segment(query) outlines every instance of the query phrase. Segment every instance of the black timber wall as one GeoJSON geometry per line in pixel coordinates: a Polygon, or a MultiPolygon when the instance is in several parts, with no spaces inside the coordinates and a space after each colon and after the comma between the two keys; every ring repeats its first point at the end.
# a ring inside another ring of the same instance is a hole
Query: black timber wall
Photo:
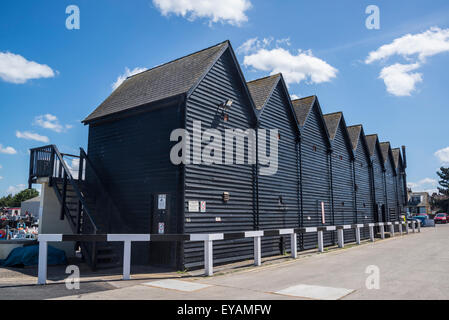
{"type": "Polygon", "coordinates": [[[373,174],[372,175],[374,189],[375,203],[374,201],[375,215],[375,221],[380,222],[384,221],[384,217],[382,217],[382,206],[385,206],[385,219],[387,214],[385,195],[385,179],[383,169],[379,155],[381,154],[379,149],[376,144],[372,158],[372,170],[373,174]]]}
{"type": "MultiPolygon", "coordinates": [[[[311,227],[322,226],[321,211],[321,202],[324,202],[325,212],[325,225],[333,225],[333,221],[330,188],[330,161],[328,155],[328,146],[323,125],[319,119],[320,115],[318,110],[318,106],[315,103],[301,131],[301,141],[300,145],[301,159],[301,173],[300,192],[302,196],[302,226],[307,227],[311,227]]],[[[302,249],[311,249],[317,247],[317,238],[316,234],[307,234],[300,237],[302,241],[301,246],[302,249]]],[[[325,232],[324,236],[326,245],[330,245],[334,243],[334,232],[325,232]]]]}
{"type": "MultiPolygon", "coordinates": [[[[344,128],[342,122],[340,121],[335,137],[332,141],[332,149],[333,151],[331,155],[332,163],[332,189],[334,212],[334,221],[335,225],[353,224],[355,221],[355,205],[354,184],[352,163],[351,156],[348,150],[349,146],[344,134],[344,128]]],[[[355,241],[355,234],[354,230],[344,230],[345,242],[351,242],[355,241]]]]}
{"type": "MultiPolygon", "coordinates": [[[[255,230],[255,202],[254,189],[255,166],[246,164],[242,165],[199,165],[191,164],[185,166],[185,233],[206,233],[255,230]],[[189,212],[188,201],[206,201],[206,213],[189,212]],[[230,196],[229,202],[223,202],[223,192],[229,192],[230,196]]],[[[221,131],[224,141],[224,129],[240,129],[245,130],[255,125],[255,120],[252,114],[252,106],[237,72],[237,68],[234,63],[228,49],[219,59],[192,94],[187,101],[186,108],[186,128],[189,132],[193,132],[193,121],[197,120],[202,122],[203,130],[212,128],[221,131]],[[233,99],[233,104],[229,112],[229,120],[224,123],[221,111],[217,111],[217,106],[228,99],[233,99]]],[[[239,239],[214,242],[214,263],[223,263],[251,258],[253,257],[253,244],[252,239],[239,239]]],[[[200,267],[204,264],[203,251],[203,244],[186,242],[184,249],[184,267],[189,268],[200,267]]]]}
{"type": "Polygon", "coordinates": [[[399,201],[398,207],[399,211],[397,212],[400,214],[405,211],[404,206],[405,208],[405,198],[406,196],[404,188],[404,169],[402,165],[401,161],[399,161],[399,167],[397,171],[396,180],[398,196],[398,203],[399,201]]]}
{"type": "Polygon", "coordinates": [[[387,201],[388,213],[387,217],[388,221],[396,221],[397,219],[398,204],[397,200],[398,198],[396,184],[395,170],[392,164],[391,158],[388,155],[388,159],[385,163],[385,177],[386,187],[387,201]]]}
{"type": "MultiPolygon", "coordinates": [[[[372,194],[373,190],[372,190],[370,170],[370,162],[365,143],[364,144],[363,140],[360,136],[357,147],[354,153],[355,158],[354,165],[356,189],[356,197],[357,223],[370,223],[374,222],[372,194]]],[[[369,238],[369,228],[363,228],[360,236],[364,239],[369,238]]]]}
{"type": "MultiPolygon", "coordinates": [[[[268,176],[259,175],[258,189],[259,207],[259,213],[258,226],[260,230],[272,229],[293,228],[299,227],[300,216],[299,195],[299,179],[298,158],[296,146],[298,139],[298,131],[288,100],[280,83],[278,83],[271,97],[268,101],[259,117],[259,128],[268,130],[273,129],[278,129],[280,136],[278,143],[278,170],[276,174],[268,176]],[[282,205],[279,201],[279,197],[282,197],[282,205]]],[[[262,255],[272,255],[282,253],[281,250],[290,249],[290,240],[279,237],[264,237],[262,240],[262,255]]]]}
{"type": "MultiPolygon", "coordinates": [[[[126,225],[112,225],[109,233],[130,233],[151,233],[153,206],[153,197],[155,193],[168,193],[171,197],[170,205],[171,215],[170,225],[165,233],[175,233],[182,232],[182,219],[180,207],[180,197],[182,193],[179,183],[182,177],[182,172],[180,168],[173,165],[170,160],[170,132],[181,125],[180,101],[169,105],[148,107],[151,111],[115,120],[89,125],[88,155],[120,211],[122,219],[126,225]]],[[[171,244],[164,256],[157,257],[150,262],[150,249],[148,244],[134,243],[132,253],[132,261],[136,264],[145,264],[150,263],[168,265],[172,267],[179,267],[180,263],[179,247],[176,243],[171,244]]],[[[97,211],[93,216],[96,221],[107,220],[108,216],[100,216],[97,211]]]]}

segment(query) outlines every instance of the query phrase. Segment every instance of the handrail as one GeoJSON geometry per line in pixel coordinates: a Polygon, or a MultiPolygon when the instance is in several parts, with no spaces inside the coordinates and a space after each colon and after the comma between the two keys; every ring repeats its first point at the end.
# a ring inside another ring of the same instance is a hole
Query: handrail
{"type": "Polygon", "coordinates": [[[87,205],[83,196],[74,180],[72,175],[63,158],[61,154],[55,145],[52,145],[53,150],[61,163],[65,171],[65,173],[79,199],[79,200],[83,206],[84,213],[86,214],[94,229],[94,234],[96,234],[98,230],[98,229],[91,216],[87,205]]]}

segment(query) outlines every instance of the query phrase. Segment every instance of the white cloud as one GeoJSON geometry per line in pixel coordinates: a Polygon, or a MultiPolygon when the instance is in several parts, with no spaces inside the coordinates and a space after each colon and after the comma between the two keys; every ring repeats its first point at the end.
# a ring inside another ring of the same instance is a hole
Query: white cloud
{"type": "Polygon", "coordinates": [[[2,169],[3,168],[1,164],[0,165],[0,169],[2,169]]]}
{"type": "Polygon", "coordinates": [[[49,66],[40,64],[33,61],[29,61],[20,55],[7,52],[0,52],[0,78],[5,81],[17,84],[21,84],[25,83],[29,80],[33,79],[46,78],[50,78],[55,76],[55,73],[49,66]]]}
{"type": "Polygon", "coordinates": [[[36,116],[33,124],[41,127],[45,129],[47,129],[60,133],[69,129],[73,127],[72,125],[63,125],[61,124],[56,116],[50,114],[46,114],[44,115],[36,116]]]}
{"type": "Polygon", "coordinates": [[[0,180],[4,179],[2,178],[4,177],[0,176],[0,180]]]}
{"type": "Polygon", "coordinates": [[[383,68],[379,78],[383,79],[388,92],[397,96],[410,96],[416,87],[416,84],[423,81],[421,73],[413,72],[419,68],[426,62],[426,58],[445,52],[449,52],[449,29],[442,29],[434,27],[422,33],[412,35],[408,34],[395,40],[389,44],[384,45],[374,51],[370,52],[365,61],[366,64],[370,64],[376,61],[385,60],[394,56],[399,56],[406,60],[410,64],[403,64],[397,63],[383,68]]]}
{"type": "Polygon", "coordinates": [[[238,26],[249,20],[245,13],[252,6],[250,0],[228,0],[224,1],[204,0],[153,0],[153,4],[161,11],[162,15],[167,16],[172,13],[173,14],[187,18],[189,21],[193,21],[198,18],[204,18],[209,19],[209,24],[220,22],[238,26]]]}
{"type": "Polygon", "coordinates": [[[436,152],[435,153],[434,155],[438,158],[441,163],[445,164],[449,164],[449,147],[448,147],[441,149],[436,152]]]}
{"type": "Polygon", "coordinates": [[[399,55],[405,58],[409,59],[413,56],[417,56],[420,61],[425,61],[426,58],[445,52],[449,52],[449,29],[441,29],[437,27],[433,27],[428,30],[419,34],[408,34],[402,37],[395,39],[392,43],[381,46],[380,48],[370,53],[365,62],[368,64],[378,60],[386,59],[395,55],[399,55]]]}
{"type": "Polygon", "coordinates": [[[427,192],[431,194],[438,191],[437,186],[438,188],[438,181],[435,179],[429,178],[425,178],[417,182],[410,182],[407,184],[409,188],[411,188],[413,192],[427,192]]]}
{"type": "Polygon", "coordinates": [[[117,89],[127,78],[136,74],[143,72],[147,70],[147,68],[143,68],[137,67],[132,70],[126,67],[125,69],[125,73],[119,76],[115,82],[112,85],[113,90],[117,89]]]}
{"type": "Polygon", "coordinates": [[[283,48],[277,48],[271,49],[261,48],[256,50],[256,52],[245,56],[244,59],[244,63],[245,67],[251,67],[257,70],[270,72],[271,75],[278,73],[282,73],[287,84],[298,83],[307,80],[313,83],[320,83],[327,82],[336,77],[338,70],[330,65],[326,62],[314,56],[311,51],[306,51],[298,50],[297,54],[293,54],[283,48]]]}
{"type": "Polygon", "coordinates": [[[423,81],[421,73],[411,72],[419,68],[420,66],[418,63],[406,65],[397,63],[393,65],[383,68],[380,74],[379,78],[383,79],[386,86],[388,92],[396,96],[410,96],[412,92],[416,90],[416,84],[423,81]]]}
{"type": "Polygon", "coordinates": [[[299,96],[295,94],[291,94],[290,96],[291,100],[296,100],[300,98],[299,96]]]}
{"type": "Polygon", "coordinates": [[[13,186],[9,186],[7,190],[7,194],[11,194],[14,195],[26,189],[26,185],[24,184],[20,184],[13,186]]]}
{"type": "Polygon", "coordinates": [[[11,155],[18,153],[17,152],[13,147],[7,146],[9,147],[3,147],[0,143],[0,153],[4,154],[8,154],[11,155]]]}
{"type": "Polygon", "coordinates": [[[28,140],[33,140],[41,142],[48,143],[49,142],[49,138],[47,136],[43,136],[36,133],[34,133],[27,131],[24,132],[16,131],[16,137],[28,140]]]}

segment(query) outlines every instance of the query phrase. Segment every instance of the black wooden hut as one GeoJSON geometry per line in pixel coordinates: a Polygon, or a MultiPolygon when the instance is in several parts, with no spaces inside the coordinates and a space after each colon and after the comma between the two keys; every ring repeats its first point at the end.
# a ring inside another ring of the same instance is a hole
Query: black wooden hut
{"type": "MultiPolygon", "coordinates": [[[[120,225],[112,225],[107,232],[121,233],[132,228],[133,233],[193,233],[254,230],[256,226],[255,196],[254,192],[255,168],[247,161],[243,164],[203,164],[201,153],[190,145],[182,155],[189,159],[190,163],[176,165],[169,159],[172,148],[182,137],[170,141],[172,131],[179,128],[187,130],[193,142],[198,138],[203,149],[207,143],[214,141],[216,149],[209,151],[217,161],[225,159],[218,151],[220,146],[225,150],[224,142],[218,139],[195,134],[194,126],[201,125],[201,130],[212,129],[225,136],[224,129],[240,129],[244,131],[255,126],[257,121],[254,105],[230,42],[226,41],[217,45],[162,65],[128,78],[93,112],[83,122],[89,126],[88,155],[118,206],[124,223],[120,225]]],[[[150,263],[176,267],[180,269],[196,267],[203,264],[203,247],[201,243],[171,243],[167,245],[151,244],[133,245],[133,263],[150,263]]],[[[214,263],[221,263],[249,258],[253,256],[251,239],[220,241],[214,247],[214,263]]],[[[95,220],[109,219],[105,215],[95,220]]],[[[188,142],[184,136],[183,143],[188,142]]]]}
{"type": "Polygon", "coordinates": [[[406,177],[406,173],[405,175],[406,170],[400,148],[391,149],[393,154],[397,174],[396,177],[397,190],[398,200],[399,205],[398,212],[399,214],[403,214],[405,211],[405,207],[407,204],[407,196],[406,177]]]}
{"type": "Polygon", "coordinates": [[[385,180],[385,176],[384,172],[385,170],[383,157],[378,138],[377,133],[372,135],[367,135],[366,138],[370,154],[371,168],[371,181],[374,192],[373,193],[373,204],[374,222],[386,222],[387,209],[386,208],[387,203],[386,199],[385,180]]]}
{"type": "MultiPolygon", "coordinates": [[[[296,118],[284,80],[281,74],[271,76],[248,82],[248,87],[255,103],[258,120],[258,129],[273,130],[278,130],[278,168],[276,174],[270,175],[258,175],[256,186],[258,215],[257,220],[257,228],[261,230],[291,228],[298,228],[300,223],[300,206],[298,153],[299,131],[296,118]]],[[[264,237],[262,243],[262,255],[270,255],[282,253],[290,247],[290,243],[284,237],[264,237]]]]}
{"type": "MultiPolygon", "coordinates": [[[[355,125],[347,128],[352,142],[352,146],[355,158],[354,163],[355,189],[356,219],[356,223],[370,223],[374,222],[373,205],[373,191],[371,180],[371,164],[368,146],[362,125],[355,125]]],[[[369,228],[364,228],[361,233],[361,237],[365,239],[369,237],[369,228]]]]}
{"type": "Polygon", "coordinates": [[[386,187],[387,209],[387,217],[388,221],[397,221],[399,216],[399,201],[397,185],[396,170],[393,153],[389,142],[382,142],[380,144],[383,156],[385,163],[385,183],[386,187]]]}
{"type": "MultiPolygon", "coordinates": [[[[344,117],[342,112],[335,112],[337,113],[325,114],[324,117],[331,143],[332,151],[330,154],[331,191],[333,200],[334,220],[336,225],[346,225],[356,223],[354,169],[353,165],[354,155],[350,138],[347,129],[344,117]]],[[[350,242],[355,241],[355,230],[344,230],[345,241],[350,242]]]]}
{"type": "MultiPolygon", "coordinates": [[[[312,96],[292,101],[301,133],[299,146],[300,185],[301,227],[313,227],[327,225],[334,225],[334,221],[331,192],[330,155],[331,145],[328,132],[317,96],[312,96]],[[322,215],[322,209],[324,209],[324,215],[322,215]]],[[[301,236],[301,248],[306,250],[317,247],[316,234],[309,234],[301,236]]],[[[335,236],[333,231],[324,233],[324,239],[325,245],[331,245],[335,243],[335,236]]]]}

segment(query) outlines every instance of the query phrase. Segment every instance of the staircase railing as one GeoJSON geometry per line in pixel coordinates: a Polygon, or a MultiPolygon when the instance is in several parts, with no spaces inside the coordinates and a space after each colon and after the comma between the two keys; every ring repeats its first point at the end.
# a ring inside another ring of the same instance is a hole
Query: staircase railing
{"type": "MultiPolygon", "coordinates": [[[[63,155],[59,151],[55,145],[51,145],[38,148],[31,149],[30,159],[29,188],[36,179],[41,178],[49,178],[49,185],[53,187],[61,203],[61,221],[66,217],[73,231],[77,234],[97,234],[98,229],[93,219],[84,195],[81,191],[79,181],[82,181],[84,175],[82,162],[82,157],[78,157],[79,161],[78,182],[73,178],[72,173],[73,169],[69,169],[63,155]],[[72,217],[70,210],[67,205],[67,188],[69,184],[72,188],[76,196],[78,203],[78,210],[76,218],[72,217]],[[55,183],[62,181],[62,190],[61,192],[55,183]]],[[[79,243],[87,253],[86,257],[90,260],[91,266],[95,269],[97,249],[96,248],[96,241],[89,244],[79,243]]],[[[65,156],[77,157],[72,155],[65,156]]]]}

